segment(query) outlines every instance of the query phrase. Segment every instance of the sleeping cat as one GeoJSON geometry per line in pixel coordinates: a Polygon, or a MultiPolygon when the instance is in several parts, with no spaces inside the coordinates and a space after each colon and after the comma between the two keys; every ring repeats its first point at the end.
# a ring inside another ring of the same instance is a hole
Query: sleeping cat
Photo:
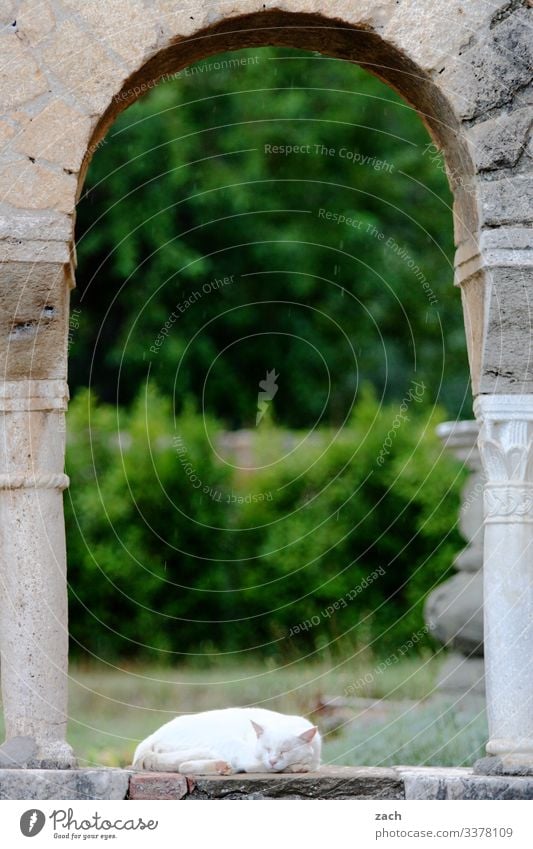
{"type": "Polygon", "coordinates": [[[308,772],[317,769],[320,763],[321,739],[317,728],[303,717],[291,716],[260,708],[228,708],[177,717],[164,725],[138,745],[134,755],[133,766],[150,770],[173,771],[189,774],[231,774],[241,772],[308,772]]]}

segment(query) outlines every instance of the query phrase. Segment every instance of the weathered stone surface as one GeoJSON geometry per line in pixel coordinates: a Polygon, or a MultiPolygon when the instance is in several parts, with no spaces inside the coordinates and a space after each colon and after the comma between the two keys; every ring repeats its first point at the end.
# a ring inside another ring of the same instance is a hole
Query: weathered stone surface
{"type": "Polygon", "coordinates": [[[69,19],[55,30],[44,51],[44,58],[56,77],[60,80],[67,94],[76,99],[80,104],[85,103],[92,114],[102,112],[108,105],[114,93],[127,73],[109,55],[97,39],[91,39],[69,19]]]}
{"type": "Polygon", "coordinates": [[[7,113],[22,104],[44,93],[47,89],[47,81],[31,53],[15,32],[1,36],[0,89],[0,113],[7,113]]]}
{"type": "Polygon", "coordinates": [[[449,56],[457,53],[472,37],[472,32],[476,32],[487,18],[487,8],[485,2],[465,2],[465,0],[434,0],[429,4],[423,0],[408,4],[404,3],[397,5],[395,11],[389,18],[384,33],[384,37],[403,44],[409,43],[413,57],[423,68],[439,70],[449,56]]]}
{"type": "MultiPolygon", "coordinates": [[[[36,117],[30,119],[17,137],[14,149],[35,159],[42,159],[59,164],[64,168],[73,171],[79,170],[91,133],[92,123],[90,118],[73,109],[62,100],[58,99],[50,102],[36,117]]],[[[73,202],[70,195],[69,203],[73,202]]]]}
{"type": "Polygon", "coordinates": [[[37,211],[21,211],[13,208],[8,211],[0,210],[0,239],[27,240],[37,240],[67,242],[72,238],[73,221],[72,216],[56,211],[49,210],[37,211]]]}
{"type": "Polygon", "coordinates": [[[405,798],[409,800],[443,800],[447,799],[458,800],[498,800],[502,799],[517,800],[533,799],[533,780],[526,778],[516,778],[474,775],[470,769],[435,768],[401,768],[397,768],[405,783],[405,798]]]}
{"type": "Polygon", "coordinates": [[[0,263],[0,289],[3,299],[3,308],[0,314],[0,365],[4,379],[39,378],[66,378],[66,327],[68,319],[69,289],[65,265],[49,263],[19,263],[0,263]]]}
{"type": "Polygon", "coordinates": [[[486,181],[481,184],[480,190],[481,221],[483,225],[494,226],[510,224],[529,223],[533,222],[533,178],[529,175],[519,175],[498,180],[486,181]]]}
{"type": "MultiPolygon", "coordinates": [[[[106,5],[105,14],[102,14],[101,0],[86,0],[82,4],[77,0],[63,0],[63,5],[79,13],[98,37],[98,41],[114,51],[130,66],[138,67],[142,57],[155,47],[157,40],[157,34],[155,22],[149,11],[141,0],[114,0],[106,5]]],[[[183,7],[180,7],[180,18],[183,14],[183,7]]]]}
{"type": "Polygon", "coordinates": [[[17,28],[21,38],[25,40],[27,39],[31,45],[36,45],[54,28],[55,20],[52,9],[48,0],[23,0],[16,14],[17,28]]]}
{"type": "Polygon", "coordinates": [[[176,773],[142,772],[144,773],[136,773],[131,776],[129,787],[128,798],[133,800],[174,799],[181,799],[188,793],[188,787],[187,778],[183,775],[176,773]]]}
{"type": "Polygon", "coordinates": [[[533,40],[531,36],[531,29],[533,21],[533,14],[531,8],[522,8],[516,10],[513,14],[507,17],[497,24],[493,31],[494,44],[502,53],[512,57],[513,61],[520,64],[529,69],[530,73],[533,68],[533,40]]]}
{"type": "Polygon", "coordinates": [[[529,133],[533,119],[530,109],[524,108],[475,125],[470,129],[469,136],[471,142],[474,160],[479,171],[492,170],[499,168],[514,166],[527,145],[529,133]]]}
{"type": "Polygon", "coordinates": [[[103,799],[120,800],[126,798],[130,773],[124,770],[116,769],[44,770],[0,770],[0,799],[37,800],[55,799],[60,800],[98,800],[103,799]]]}
{"type": "Polygon", "coordinates": [[[521,762],[516,763],[510,758],[503,760],[501,757],[493,756],[479,759],[475,763],[473,768],[474,774],[488,775],[511,776],[529,776],[533,777],[533,763],[529,764],[525,764],[521,762]]]}
{"type": "Polygon", "coordinates": [[[488,42],[477,44],[463,53],[452,65],[447,67],[440,77],[441,83],[455,102],[461,118],[472,119],[491,109],[510,102],[514,93],[531,79],[532,71],[525,66],[515,62],[511,53],[503,54],[488,42]]]}
{"type": "Polygon", "coordinates": [[[399,766],[393,769],[340,767],[323,769],[307,777],[284,775],[263,776],[256,775],[187,779],[179,774],[135,773],[129,770],[110,769],[34,770],[0,770],[0,799],[66,799],[133,799],[215,799],[220,800],[243,799],[357,799],[533,799],[533,780],[527,777],[491,776],[474,775],[471,769],[399,766]]]}
{"type": "Polygon", "coordinates": [[[15,127],[11,124],[4,120],[5,121],[0,121],[0,155],[2,151],[7,149],[10,141],[16,132],[15,127]]]}
{"type": "Polygon", "coordinates": [[[528,310],[523,307],[530,301],[531,265],[524,267],[498,267],[489,269],[490,287],[486,291],[485,321],[483,347],[483,364],[480,382],[480,392],[484,394],[499,393],[533,393],[533,320],[528,310]]]}
{"type": "Polygon", "coordinates": [[[221,800],[242,799],[396,799],[403,798],[403,788],[401,780],[393,769],[360,767],[332,767],[324,766],[318,772],[305,774],[254,774],[227,776],[194,776],[195,786],[186,799],[217,799],[221,800]]]}
{"type": "Polygon", "coordinates": [[[54,170],[38,163],[32,162],[28,159],[22,159],[16,162],[9,161],[0,166],[0,198],[4,202],[20,209],[53,209],[68,213],[72,213],[74,209],[77,185],[75,176],[58,170],[54,170]]]}
{"type": "Polygon", "coordinates": [[[13,23],[16,17],[15,10],[15,4],[14,0],[3,0],[0,10],[0,26],[8,27],[13,23]]]}
{"type": "Polygon", "coordinates": [[[19,769],[27,766],[37,752],[37,744],[34,738],[26,736],[17,736],[5,741],[0,747],[0,769],[19,769]]]}

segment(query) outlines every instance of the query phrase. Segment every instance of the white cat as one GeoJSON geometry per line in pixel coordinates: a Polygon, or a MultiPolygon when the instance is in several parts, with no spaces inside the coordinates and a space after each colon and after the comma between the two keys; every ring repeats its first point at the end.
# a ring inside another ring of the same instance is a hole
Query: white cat
{"type": "Polygon", "coordinates": [[[164,725],[138,745],[132,766],[149,770],[172,771],[188,774],[231,774],[241,772],[308,772],[317,769],[320,763],[321,739],[317,728],[303,717],[291,716],[260,708],[228,708],[177,717],[164,725]]]}

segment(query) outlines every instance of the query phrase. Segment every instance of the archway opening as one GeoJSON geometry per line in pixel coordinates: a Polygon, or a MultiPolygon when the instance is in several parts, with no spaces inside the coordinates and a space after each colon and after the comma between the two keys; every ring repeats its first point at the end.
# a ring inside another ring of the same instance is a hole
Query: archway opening
{"type": "MultiPolygon", "coordinates": [[[[224,697],[231,702],[256,701],[275,708],[287,686],[299,710],[310,711],[313,697],[345,694],[356,681],[356,700],[383,693],[380,664],[395,656],[409,639],[433,649],[421,617],[423,594],[447,573],[456,546],[457,469],[443,466],[431,431],[445,409],[455,417],[471,404],[459,294],[452,289],[450,196],[439,151],[403,100],[352,64],[334,60],[347,51],[341,27],[327,57],[297,50],[256,47],[214,55],[233,33],[218,33],[199,64],[186,66],[119,117],[105,137],[101,132],[116,115],[108,113],[90,147],[94,160],[78,210],[78,292],[73,301],[70,341],[72,408],[69,465],[72,483],[69,517],[73,644],[103,664],[131,662],[137,652],[156,669],[124,677],[132,682],[164,676],[178,711],[213,706],[206,697],[224,662],[234,666],[224,697]],[[194,707],[171,683],[183,683],[187,668],[167,669],[178,658],[208,669],[189,672],[202,695],[194,707]],[[77,390],[88,384],[101,403],[77,390]],[[314,664],[310,677],[302,674],[303,661],[314,664]]],[[[410,670],[386,691],[403,697],[417,679],[422,694],[427,659],[413,652],[410,670]]],[[[177,67],[173,48],[127,84],[126,93],[177,67]]],[[[361,747],[332,738],[331,758],[361,762],[361,747]]],[[[282,30],[267,40],[300,45],[300,37],[282,30]]],[[[307,44],[325,33],[301,27],[307,44]]],[[[153,703],[151,709],[171,710],[169,703],[153,703]]],[[[393,761],[414,759],[395,750],[393,761]]]]}

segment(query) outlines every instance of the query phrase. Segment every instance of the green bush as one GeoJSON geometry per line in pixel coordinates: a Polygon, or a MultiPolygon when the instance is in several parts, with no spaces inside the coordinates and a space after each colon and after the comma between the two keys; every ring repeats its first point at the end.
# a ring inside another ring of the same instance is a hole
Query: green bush
{"type": "Polygon", "coordinates": [[[201,646],[205,638],[206,624],[193,620],[209,618],[210,606],[201,603],[207,592],[224,589],[225,571],[215,568],[220,534],[205,532],[206,525],[217,525],[224,517],[217,501],[204,495],[197,482],[217,490],[224,486],[228,472],[210,462],[211,454],[205,450],[203,421],[187,409],[175,424],[169,402],[153,392],[140,396],[129,412],[97,403],[86,391],[77,396],[70,410],[67,466],[72,482],[66,504],[66,517],[71,598],[70,626],[76,652],[77,647],[105,656],[142,654],[153,648],[164,652],[185,651],[191,646],[201,646]],[[189,467],[188,475],[180,461],[179,446],[189,467]]]}
{"type": "Polygon", "coordinates": [[[427,648],[432,639],[423,630],[422,605],[429,590],[448,575],[453,557],[462,545],[456,526],[462,477],[459,467],[442,455],[442,446],[433,433],[444,411],[427,407],[412,385],[404,403],[380,406],[370,390],[362,392],[351,418],[341,430],[324,429],[313,434],[289,433],[265,421],[254,433],[253,451],[261,469],[245,474],[232,473],[230,465],[217,460],[205,434],[213,440],[217,427],[186,407],[175,421],[170,404],[153,392],[139,397],[129,413],[94,402],[86,391],[74,400],[69,418],[68,469],[72,479],[67,514],[71,600],[71,630],[75,647],[107,657],[149,654],[153,648],[170,657],[172,653],[202,654],[259,651],[282,660],[316,651],[334,654],[371,644],[375,654],[386,657],[417,633],[416,648],[427,648]]]}

